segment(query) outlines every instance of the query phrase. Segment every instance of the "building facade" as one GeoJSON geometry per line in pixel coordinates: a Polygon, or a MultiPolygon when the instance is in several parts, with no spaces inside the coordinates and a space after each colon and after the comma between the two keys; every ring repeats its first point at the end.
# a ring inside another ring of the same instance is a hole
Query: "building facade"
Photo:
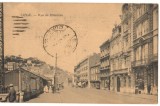
{"type": "Polygon", "coordinates": [[[13,84],[16,91],[18,92],[22,92],[24,93],[23,98],[24,102],[26,100],[32,99],[30,98],[35,97],[44,92],[43,91],[44,86],[48,84],[49,83],[47,82],[52,80],[46,77],[42,76],[41,76],[28,70],[22,68],[18,68],[18,69],[11,70],[5,69],[5,86],[8,86],[9,84],[13,84]]]}
{"type": "Polygon", "coordinates": [[[112,31],[112,36],[110,40],[110,64],[111,68],[110,73],[110,87],[112,91],[119,92],[124,92],[128,83],[129,83],[128,78],[127,80],[128,74],[128,70],[127,66],[128,66],[130,60],[124,57],[123,48],[124,44],[124,40],[122,34],[122,28],[121,24],[119,25],[115,25],[115,26],[112,31]]]}
{"type": "Polygon", "coordinates": [[[133,41],[133,15],[132,17],[133,9],[133,4],[124,4],[122,7],[121,24],[121,30],[122,50],[121,60],[122,64],[121,69],[123,72],[123,74],[120,80],[122,81],[120,82],[122,82],[120,86],[121,86],[121,91],[124,92],[131,92],[133,93],[135,91],[134,86],[135,88],[134,84],[134,80],[135,80],[133,75],[132,72],[131,62],[133,61],[133,47],[132,49],[133,41]]]}
{"type": "Polygon", "coordinates": [[[100,47],[101,56],[100,61],[101,65],[100,66],[100,73],[101,87],[102,89],[106,89],[110,90],[110,76],[109,78],[110,70],[110,40],[108,40],[104,42],[100,47]]]}
{"type": "Polygon", "coordinates": [[[18,65],[18,63],[14,62],[7,62],[4,66],[4,68],[8,69],[10,71],[14,70],[18,68],[19,68],[18,65]]]}
{"type": "Polygon", "coordinates": [[[112,36],[110,39],[110,59],[109,57],[110,65],[110,88],[112,91],[121,92],[127,92],[136,93],[134,92],[143,93],[148,93],[157,94],[158,88],[158,5],[156,4],[123,4],[122,9],[121,20],[121,24],[119,25],[115,25],[115,26],[112,31],[112,36]]]}
{"type": "Polygon", "coordinates": [[[158,5],[156,4],[134,4],[133,7],[133,22],[134,20],[133,29],[133,44],[134,56],[132,64],[132,70],[134,74],[135,78],[135,86],[138,87],[140,93],[150,93],[157,94],[158,88],[157,89],[158,83],[158,5]]]}
{"type": "Polygon", "coordinates": [[[89,56],[77,64],[74,69],[74,76],[75,78],[74,79],[75,83],[82,82],[80,83],[85,83],[85,86],[83,87],[90,87],[88,88],[92,87],[90,85],[90,78],[91,80],[90,73],[90,68],[96,64],[98,61],[99,63],[100,58],[100,54],[98,54],[94,53],[93,55],[89,56]]]}
{"type": "Polygon", "coordinates": [[[100,63],[95,64],[97,65],[91,67],[90,72],[91,80],[90,83],[91,81],[91,86],[92,88],[96,88],[99,89],[100,87],[100,63]]]}

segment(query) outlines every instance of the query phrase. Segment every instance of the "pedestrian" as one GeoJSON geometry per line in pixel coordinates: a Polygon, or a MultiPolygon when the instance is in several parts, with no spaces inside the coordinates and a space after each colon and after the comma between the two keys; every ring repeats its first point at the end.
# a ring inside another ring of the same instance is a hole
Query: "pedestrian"
{"type": "Polygon", "coordinates": [[[4,93],[2,91],[3,85],[0,85],[0,93],[4,93]]]}
{"type": "Polygon", "coordinates": [[[52,85],[52,93],[55,93],[56,91],[55,85],[52,85]]]}
{"type": "Polygon", "coordinates": [[[47,93],[48,93],[48,88],[47,84],[44,88],[44,92],[47,93]]]}
{"type": "Polygon", "coordinates": [[[12,83],[11,85],[10,83],[9,88],[9,95],[8,93],[7,97],[10,103],[11,102],[15,102],[16,100],[16,92],[12,83]]]}
{"type": "Polygon", "coordinates": [[[147,88],[148,92],[149,95],[151,90],[151,85],[149,84],[147,88]]]}
{"type": "Polygon", "coordinates": [[[53,92],[52,91],[52,86],[50,84],[49,89],[49,93],[53,92]]]}

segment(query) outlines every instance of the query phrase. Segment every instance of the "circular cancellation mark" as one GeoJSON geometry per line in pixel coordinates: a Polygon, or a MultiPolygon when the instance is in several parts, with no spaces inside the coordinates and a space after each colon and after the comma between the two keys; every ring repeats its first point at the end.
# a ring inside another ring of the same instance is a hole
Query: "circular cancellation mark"
{"type": "Polygon", "coordinates": [[[43,38],[43,47],[46,53],[51,56],[54,57],[55,57],[55,53],[56,54],[59,56],[66,56],[70,54],[75,51],[78,44],[78,39],[75,31],[69,26],[62,24],[57,24],[59,25],[55,25],[48,29],[43,38]]]}

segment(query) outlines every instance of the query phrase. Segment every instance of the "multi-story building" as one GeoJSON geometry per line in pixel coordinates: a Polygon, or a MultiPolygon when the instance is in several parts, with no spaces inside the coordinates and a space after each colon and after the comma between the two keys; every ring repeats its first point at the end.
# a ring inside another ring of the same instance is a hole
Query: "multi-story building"
{"type": "Polygon", "coordinates": [[[91,67],[90,72],[91,80],[90,83],[91,81],[91,86],[92,88],[96,88],[99,89],[100,87],[100,62],[95,65],[91,67]]]}
{"type": "Polygon", "coordinates": [[[28,100],[34,96],[38,95],[36,94],[41,94],[43,91],[44,86],[49,84],[48,83],[52,80],[49,78],[45,77],[42,75],[40,75],[30,71],[23,68],[20,68],[12,70],[5,69],[5,80],[4,85],[7,86],[10,84],[13,84],[16,91],[18,92],[22,92],[24,93],[23,98],[24,102],[26,100],[28,100]]]}
{"type": "Polygon", "coordinates": [[[98,54],[94,53],[93,55],[89,56],[88,57],[84,59],[75,66],[74,70],[74,74],[75,76],[74,80],[76,83],[79,82],[85,83],[86,88],[88,86],[90,89],[90,68],[96,64],[98,61],[99,63],[100,58],[100,54],[98,54]]]}
{"type": "Polygon", "coordinates": [[[109,91],[110,87],[110,76],[109,78],[110,70],[110,59],[109,61],[110,57],[110,40],[108,40],[104,42],[100,47],[101,56],[100,61],[100,73],[101,87],[103,89],[108,89],[109,91]]]}
{"type": "Polygon", "coordinates": [[[132,92],[132,94],[135,90],[134,81],[135,80],[133,74],[132,76],[131,63],[133,59],[133,47],[132,49],[133,41],[133,15],[132,17],[133,9],[133,4],[124,4],[122,7],[121,24],[121,31],[122,39],[121,37],[122,43],[122,51],[121,60],[122,64],[121,71],[123,71],[123,77],[120,79],[122,82],[120,86],[121,86],[121,91],[124,92],[132,92]]]}
{"type": "Polygon", "coordinates": [[[132,65],[132,69],[135,77],[135,86],[138,87],[140,93],[149,93],[151,88],[151,93],[156,94],[157,94],[158,78],[158,35],[158,5],[156,4],[134,4],[133,7],[133,49],[134,53],[132,65]]]}
{"type": "Polygon", "coordinates": [[[9,70],[7,71],[11,71],[19,68],[18,65],[18,63],[14,62],[8,62],[5,64],[5,68],[9,70]]]}
{"type": "Polygon", "coordinates": [[[153,83],[151,84],[152,88],[152,94],[158,94],[158,5],[154,4],[153,7],[153,33],[152,31],[153,35],[153,46],[152,57],[152,61],[151,59],[152,64],[153,78],[153,83]]]}
{"type": "Polygon", "coordinates": [[[110,72],[110,89],[113,91],[120,92],[122,87],[123,86],[121,85],[125,83],[125,80],[122,80],[125,75],[126,71],[124,68],[122,71],[122,67],[123,69],[126,65],[126,62],[123,62],[122,49],[122,42],[123,44],[122,40],[121,29],[121,25],[115,25],[115,26],[112,31],[112,36],[110,40],[110,69],[111,67],[110,72]]]}

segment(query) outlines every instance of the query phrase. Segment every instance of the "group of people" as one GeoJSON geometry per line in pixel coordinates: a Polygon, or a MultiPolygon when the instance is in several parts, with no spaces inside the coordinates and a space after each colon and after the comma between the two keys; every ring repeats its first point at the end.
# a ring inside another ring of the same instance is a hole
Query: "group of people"
{"type": "MultiPolygon", "coordinates": [[[[1,102],[19,102],[20,98],[21,100],[20,96],[21,94],[16,92],[16,91],[13,84],[10,84],[7,88],[7,92],[6,90],[7,95],[5,99],[6,100],[1,100],[1,102]]],[[[47,86],[44,86],[44,92],[47,93],[55,93],[57,89],[58,90],[60,89],[58,89],[54,86],[53,85],[49,86],[45,85],[47,86]]],[[[3,88],[4,87],[0,87],[1,92],[3,88]]]]}
{"type": "Polygon", "coordinates": [[[64,89],[63,83],[59,84],[53,85],[45,85],[43,90],[45,94],[46,93],[55,93],[55,92],[60,90],[63,89],[64,89]]]}
{"type": "Polygon", "coordinates": [[[48,85],[44,86],[44,92],[47,93],[51,93],[52,91],[52,87],[50,86],[46,86],[48,85]]]}
{"type": "Polygon", "coordinates": [[[17,94],[15,88],[14,90],[14,86],[15,85],[11,84],[9,86],[5,88],[6,87],[1,87],[1,90],[2,93],[7,93],[7,95],[4,101],[3,99],[2,102],[16,102],[17,100],[17,94]],[[4,92],[2,92],[2,91],[6,91],[4,92]]]}
{"type": "Polygon", "coordinates": [[[44,93],[55,93],[56,91],[56,87],[53,85],[47,86],[49,85],[45,85],[44,87],[44,91],[43,89],[44,93]]]}

